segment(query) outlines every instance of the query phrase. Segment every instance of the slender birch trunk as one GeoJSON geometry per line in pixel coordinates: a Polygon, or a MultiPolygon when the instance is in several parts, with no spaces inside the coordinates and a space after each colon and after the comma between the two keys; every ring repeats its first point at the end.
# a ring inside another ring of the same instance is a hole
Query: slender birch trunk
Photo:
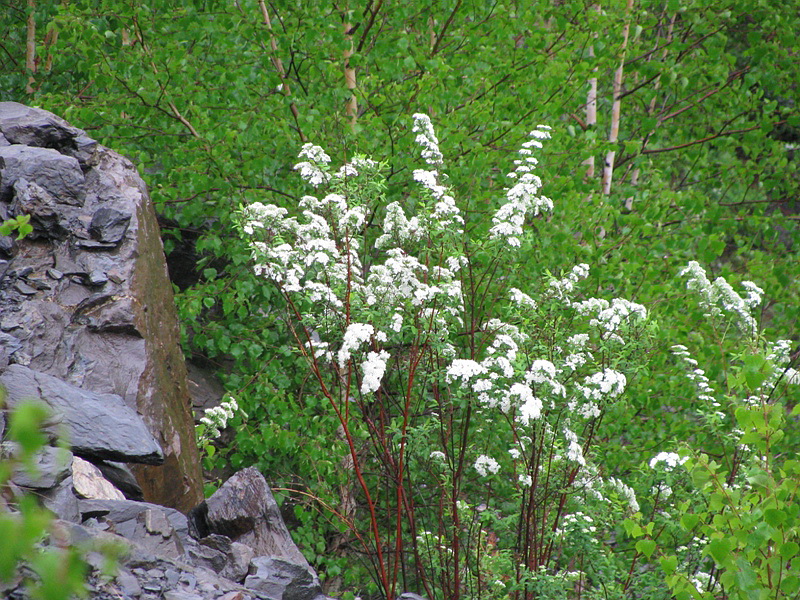
{"type": "MultiPolygon", "coordinates": [[[[597,84],[598,80],[596,75],[598,69],[595,65],[593,71],[595,75],[588,80],[589,85],[589,89],[587,93],[586,112],[586,130],[592,130],[596,127],[597,119],[597,84]]],[[[582,163],[587,166],[586,174],[586,178],[591,180],[595,175],[595,157],[593,153],[582,163]]],[[[589,59],[592,60],[595,58],[594,46],[590,44],[588,52],[589,59]]],[[[596,4],[590,8],[600,14],[600,5],[596,4]]],[[[599,34],[594,34],[595,39],[599,34]]]]}
{"type": "MultiPolygon", "coordinates": [[[[259,6],[261,10],[263,21],[269,32],[270,40],[270,46],[272,54],[271,60],[281,80],[280,88],[282,92],[287,98],[291,98],[291,92],[288,81],[286,72],[278,53],[277,42],[274,35],[269,14],[264,0],[259,0],[259,6]]],[[[290,100],[290,110],[292,113],[297,131],[302,142],[305,143],[307,140],[300,126],[299,117],[299,112],[294,102],[290,100]]]]}
{"type": "MultiPolygon", "coordinates": [[[[675,21],[677,14],[674,14],[671,19],[667,30],[666,43],[661,54],[661,61],[664,62],[668,53],[668,48],[672,41],[675,21]]],[[[640,170],[640,166],[635,166],[632,172],[630,182],[632,186],[638,185],[640,170]]],[[[651,117],[655,112],[657,96],[655,93],[647,108],[646,114],[651,117]]],[[[644,150],[654,132],[652,131],[647,133],[643,140],[641,149],[644,150]]],[[[627,198],[625,204],[626,210],[632,210],[633,200],[633,196],[627,198]]],[[[659,90],[661,78],[660,76],[654,81],[654,87],[655,91],[659,90]]],[[[656,46],[658,45],[658,37],[657,39],[656,46]]]]}
{"type": "Polygon", "coordinates": [[[26,47],[26,56],[25,65],[28,76],[28,80],[26,84],[26,93],[33,94],[34,90],[36,67],[36,43],[35,0],[27,0],[27,7],[28,11],[27,20],[26,47]]]}
{"type": "Polygon", "coordinates": [[[346,113],[349,118],[351,128],[355,128],[358,112],[358,106],[355,92],[356,88],[356,74],[355,70],[350,64],[350,58],[353,54],[352,25],[345,19],[343,22],[344,32],[346,43],[345,49],[343,53],[345,84],[347,88],[351,93],[346,105],[346,113]]]}
{"type": "MultiPolygon", "coordinates": [[[[621,103],[624,63],[628,40],[633,4],[633,0],[627,0],[625,22],[623,29],[623,39],[620,51],[620,60],[619,65],[615,73],[613,84],[613,98],[611,118],[611,124],[608,141],[614,144],[618,141],[621,107],[621,103]]],[[[604,195],[610,195],[616,150],[612,149],[607,152],[603,171],[602,186],[604,195]]]]}

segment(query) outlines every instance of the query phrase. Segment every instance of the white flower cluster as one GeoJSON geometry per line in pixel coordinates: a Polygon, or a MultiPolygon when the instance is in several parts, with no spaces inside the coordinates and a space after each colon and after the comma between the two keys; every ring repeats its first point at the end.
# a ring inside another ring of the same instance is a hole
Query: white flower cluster
{"type": "Polygon", "coordinates": [[[709,281],[705,271],[696,261],[691,261],[688,265],[680,271],[679,276],[688,276],[687,288],[701,295],[700,304],[703,309],[707,311],[707,316],[718,317],[725,313],[729,314],[742,332],[751,336],[755,336],[757,332],[757,323],[751,312],[761,303],[764,291],[749,280],[741,283],[746,292],[746,297],[742,298],[723,277],[718,277],[713,283],[709,281]]]}
{"type": "Polygon", "coordinates": [[[378,390],[386,369],[386,364],[390,357],[388,352],[382,350],[379,352],[369,352],[366,359],[362,364],[362,383],[360,389],[363,394],[367,394],[375,392],[378,390]]]}
{"type": "Polygon", "coordinates": [[[439,149],[439,143],[430,119],[427,115],[418,113],[413,115],[413,123],[412,131],[417,134],[416,141],[422,148],[422,155],[427,164],[434,166],[443,165],[443,156],[439,149]]]}
{"type": "Polygon", "coordinates": [[[611,477],[606,482],[627,502],[632,513],[636,513],[640,510],[640,506],[637,500],[635,492],[633,489],[617,478],[611,477]]]}
{"type": "Polygon", "coordinates": [[[664,466],[662,468],[667,471],[672,471],[678,466],[684,464],[688,460],[686,457],[682,458],[678,454],[669,452],[660,452],[649,461],[649,465],[651,469],[661,468],[659,467],[663,462],[664,466]]]}
{"type": "Polygon", "coordinates": [[[299,158],[308,158],[308,161],[297,163],[294,167],[295,170],[299,170],[302,178],[310,184],[315,187],[322,185],[329,182],[331,177],[324,168],[331,160],[321,147],[306,142],[303,146],[299,154],[299,158]]]}
{"type": "Polygon", "coordinates": [[[554,531],[559,537],[571,532],[580,532],[592,534],[596,532],[596,527],[592,518],[581,511],[577,511],[574,513],[565,515],[561,522],[561,526],[554,531]]]}
{"type": "Polygon", "coordinates": [[[698,399],[708,402],[715,408],[719,408],[720,404],[714,397],[714,391],[704,370],[698,367],[698,362],[692,358],[686,346],[678,344],[671,347],[671,350],[674,355],[681,358],[687,366],[687,377],[694,382],[699,392],[698,399]]]}
{"type": "Polygon", "coordinates": [[[568,299],[572,296],[576,284],[587,277],[589,273],[589,265],[582,263],[573,267],[568,275],[559,280],[554,278],[550,280],[549,285],[553,294],[560,299],[568,299]]]}
{"type": "Polygon", "coordinates": [[[342,344],[337,354],[338,363],[340,368],[344,368],[351,357],[352,352],[358,349],[360,345],[370,340],[376,331],[373,326],[369,324],[359,323],[351,323],[347,328],[343,336],[342,344]]]}
{"type": "Polygon", "coordinates": [[[582,466],[586,466],[586,462],[581,445],[579,443],[577,435],[571,430],[565,427],[563,431],[565,437],[568,444],[566,452],[566,456],[568,460],[575,462],[582,466]]]}
{"type": "Polygon", "coordinates": [[[576,389],[585,401],[580,406],[577,398],[572,398],[568,405],[571,411],[576,411],[582,418],[589,419],[599,417],[601,413],[599,402],[606,398],[612,399],[622,395],[628,382],[624,374],[612,369],[605,369],[584,378],[583,384],[576,384],[576,389]]]}
{"type": "Polygon", "coordinates": [[[499,471],[500,467],[499,463],[494,459],[485,455],[481,455],[475,460],[474,467],[481,477],[485,477],[490,474],[495,474],[499,471]]]}
{"type": "Polygon", "coordinates": [[[588,324],[601,328],[605,337],[624,343],[623,339],[617,332],[623,324],[629,324],[635,320],[646,320],[647,313],[646,308],[641,305],[622,298],[615,298],[609,303],[606,299],[591,298],[585,301],[573,303],[573,307],[582,315],[595,314],[588,324]]]}
{"type": "Polygon", "coordinates": [[[228,396],[228,399],[223,401],[219,406],[210,408],[204,411],[204,416],[200,418],[200,422],[206,426],[206,430],[201,438],[200,442],[208,441],[219,437],[222,429],[226,427],[228,422],[239,409],[238,403],[232,396],[228,396]]]}
{"type": "Polygon", "coordinates": [[[515,161],[516,169],[507,176],[516,181],[514,185],[506,190],[506,202],[495,214],[492,220],[494,225],[490,230],[490,238],[504,238],[511,247],[518,247],[522,244],[519,238],[523,232],[523,225],[526,217],[530,212],[534,217],[544,212],[549,212],[553,210],[553,201],[546,197],[538,195],[542,184],[541,179],[532,172],[539,161],[534,157],[532,148],[542,148],[541,139],[550,139],[549,126],[540,125],[529,134],[532,139],[524,143],[519,151],[520,158],[515,161]]]}

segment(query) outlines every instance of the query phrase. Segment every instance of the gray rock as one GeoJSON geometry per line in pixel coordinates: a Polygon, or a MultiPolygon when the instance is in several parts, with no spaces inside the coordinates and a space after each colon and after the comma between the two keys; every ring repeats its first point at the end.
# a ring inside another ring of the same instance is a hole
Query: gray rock
{"type": "Polygon", "coordinates": [[[224,569],[228,561],[227,555],[219,550],[199,544],[187,549],[187,557],[190,563],[196,566],[206,568],[216,573],[221,573],[224,569]]]}
{"type": "Polygon", "coordinates": [[[29,214],[31,218],[30,223],[33,228],[32,239],[37,239],[41,238],[59,240],[65,239],[69,231],[66,212],[61,210],[55,197],[40,185],[21,177],[13,185],[13,200],[11,206],[11,212],[15,214],[29,214]]]}
{"type": "Polygon", "coordinates": [[[249,546],[236,542],[232,542],[228,556],[228,560],[224,568],[221,573],[222,576],[235,582],[242,583],[249,572],[249,565],[254,556],[253,550],[249,546]]]}
{"type": "Polygon", "coordinates": [[[60,483],[56,487],[43,491],[41,495],[44,506],[49,510],[55,514],[58,519],[75,523],[81,523],[81,515],[78,506],[78,498],[74,495],[72,478],[70,475],[60,483]]]}
{"type": "Polygon", "coordinates": [[[126,405],[119,396],[112,394],[97,394],[84,390],[52,376],[18,365],[9,365],[0,376],[0,381],[7,389],[9,406],[14,407],[24,399],[32,397],[39,398],[48,404],[56,414],[61,416],[66,430],[67,439],[75,454],[90,458],[156,464],[163,462],[163,452],[138,415],[126,405]]]}
{"type": "MultiPolygon", "coordinates": [[[[44,446],[33,458],[32,466],[34,470],[33,472],[22,466],[15,469],[11,477],[11,481],[21,487],[40,490],[52,488],[69,476],[73,455],[67,449],[50,446],[44,446]]],[[[18,454],[18,448],[16,444],[11,442],[3,442],[2,447],[2,456],[12,456],[18,454]]]]}
{"type": "Polygon", "coordinates": [[[15,337],[6,333],[0,332],[0,370],[4,369],[10,362],[10,358],[12,354],[21,348],[21,342],[15,337]]]}
{"type": "Polygon", "coordinates": [[[426,600],[426,598],[415,593],[410,592],[406,592],[397,597],[397,600],[426,600]]]}
{"type": "Polygon", "coordinates": [[[133,470],[145,499],[186,510],[202,501],[202,481],[174,303],[155,214],[142,179],[130,162],[86,137],[85,133],[48,112],[14,103],[0,103],[0,197],[0,221],[13,215],[10,209],[31,213],[35,236],[28,236],[0,255],[0,330],[16,337],[20,346],[13,354],[0,350],[0,370],[10,363],[28,366],[96,394],[117,394],[129,408],[139,412],[164,453],[163,467],[137,466],[133,470]],[[100,302],[89,306],[81,304],[100,289],[105,293],[100,302]],[[30,277],[20,280],[23,269],[30,269],[30,277]]]}
{"type": "Polygon", "coordinates": [[[84,189],[84,175],[77,160],[52,149],[20,145],[0,146],[0,200],[10,201],[14,185],[19,179],[24,179],[37,185],[59,201],[67,204],[80,205],[84,189]]]}
{"type": "MultiPolygon", "coordinates": [[[[15,251],[15,247],[14,238],[11,236],[0,236],[0,255],[6,258],[10,258],[14,255],[15,251]]],[[[0,219],[1,221],[6,219],[0,219]]]]}
{"type": "Polygon", "coordinates": [[[278,600],[314,600],[323,595],[319,581],[314,573],[305,567],[288,561],[263,556],[253,558],[250,564],[250,573],[245,580],[245,588],[265,593],[269,597],[278,600]]]}
{"type": "Polygon", "coordinates": [[[149,503],[126,500],[81,500],[79,504],[84,520],[91,517],[102,517],[115,524],[120,524],[135,520],[144,512],[149,510],[162,512],[172,528],[183,541],[191,540],[188,529],[188,525],[186,516],[174,509],[149,503]]]}
{"type": "Polygon", "coordinates": [[[203,596],[196,593],[176,590],[170,590],[164,592],[163,596],[164,600],[204,600],[203,596]]]}
{"type": "Polygon", "coordinates": [[[69,125],[66,121],[47,111],[31,108],[21,104],[12,102],[1,102],[0,107],[0,125],[1,137],[10,144],[21,144],[29,146],[39,146],[56,149],[69,156],[73,156],[83,164],[88,163],[97,145],[95,141],[87,137],[84,131],[69,125]]]}
{"type": "Polygon", "coordinates": [[[129,227],[131,215],[108,207],[101,207],[93,214],[89,230],[90,235],[96,240],[107,243],[117,244],[122,240],[129,227]]]}
{"type": "Polygon", "coordinates": [[[142,591],[140,584],[136,577],[129,571],[125,569],[120,569],[117,574],[115,579],[123,595],[127,597],[138,596],[142,591]]]}
{"type": "Polygon", "coordinates": [[[229,479],[210,497],[189,513],[190,524],[196,537],[201,538],[213,533],[224,535],[253,549],[256,555],[268,556],[288,561],[310,569],[307,561],[292,540],[266,481],[256,468],[250,467],[237,473],[229,479]]]}

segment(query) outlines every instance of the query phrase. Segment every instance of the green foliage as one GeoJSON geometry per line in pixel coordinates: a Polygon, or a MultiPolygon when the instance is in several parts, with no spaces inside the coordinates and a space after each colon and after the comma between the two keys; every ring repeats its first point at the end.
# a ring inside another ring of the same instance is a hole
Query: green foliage
{"type": "MultiPolygon", "coordinates": [[[[625,398],[606,406],[594,458],[603,475],[622,478],[638,492],[644,522],[667,502],[649,489],[664,483],[685,500],[693,493],[690,481],[660,481],[642,464],[680,439],[720,464],[721,473],[737,472],[735,409],[701,399],[667,350],[678,341],[688,345],[716,390],[750,390],[771,379],[764,347],[729,333],[689,299],[676,273],[693,259],[734,283],[751,277],[771,293],[756,318],[766,340],[798,329],[797,225],[799,109],[796,98],[799,15],[794,4],[753,0],[637,2],[629,13],[622,1],[605,5],[544,0],[525,2],[372,3],[344,6],[321,2],[267,3],[269,28],[258,2],[74,1],[34,4],[38,65],[30,95],[24,57],[27,13],[13,2],[1,6],[0,88],[6,96],[50,109],[138,163],[158,209],[174,223],[164,234],[168,252],[194,239],[200,260],[178,296],[186,353],[219,367],[226,386],[250,418],[234,420],[235,438],[229,447],[213,445],[207,466],[257,464],[303,511],[300,537],[319,566],[341,566],[340,559],[312,548],[317,533],[333,548],[343,548],[339,529],[314,508],[316,502],[335,507],[346,479],[339,458],[347,452],[321,388],[297,353],[284,298],[253,274],[251,250],[236,231],[235,207],[270,201],[293,210],[306,192],[290,173],[298,147],[306,140],[325,146],[338,164],[362,153],[387,160],[386,183],[374,215],[395,201],[410,210],[419,198],[409,175],[416,165],[406,116],[421,110],[436,120],[453,195],[463,211],[465,238],[484,241],[503,196],[505,160],[536,122],[552,124],[554,134],[537,168],[556,204],[555,217],[525,221],[532,234],[516,263],[488,248],[470,249],[474,272],[495,273],[465,291],[474,310],[463,333],[501,311],[499,300],[510,287],[526,289],[545,272],[558,274],[581,262],[593,267],[583,289],[586,296],[629,298],[650,308],[649,342],[623,361],[629,381],[625,398]],[[618,142],[610,143],[614,74],[622,61],[623,24],[629,23],[618,142]],[[353,129],[343,107],[350,94],[343,79],[343,53],[352,42],[359,116],[353,129]],[[598,122],[590,125],[585,112],[589,80],[598,78],[598,122]],[[601,194],[601,167],[611,149],[616,151],[611,193],[601,194]],[[584,160],[595,157],[595,175],[588,175],[584,160]],[[348,40],[342,21],[355,27],[348,40]]],[[[657,553],[647,558],[653,536],[625,539],[616,520],[595,506],[591,514],[625,553],[672,568],[698,549],[662,554],[665,539],[684,545],[678,517],[664,522],[657,553]]],[[[626,565],[607,566],[596,552],[597,575],[643,597],[661,597],[651,569],[625,580],[626,565]]],[[[589,594],[586,584],[538,570],[513,576],[541,595],[589,594]]],[[[440,432],[415,421],[412,429],[421,446],[406,455],[411,470],[431,470],[428,451],[440,432]]],[[[498,561],[470,567],[479,582],[512,572],[507,547],[483,553],[498,561]]],[[[456,509],[438,501],[419,513],[421,519],[455,518],[456,509]]],[[[569,325],[552,314],[535,351],[547,349],[547,337],[569,325]]],[[[782,427],[786,449],[800,447],[800,435],[787,419],[782,427]]],[[[392,445],[403,439],[403,423],[386,422],[392,445]]],[[[453,412],[461,415],[470,402],[457,396],[453,412]]],[[[434,398],[420,397],[420,410],[429,410],[434,398]]],[[[500,594],[499,588],[477,587],[479,594],[500,594]]],[[[454,564],[443,554],[434,570],[454,564]]]]}
{"type": "Polygon", "coordinates": [[[30,219],[30,215],[23,215],[15,218],[8,219],[0,224],[0,235],[5,236],[9,236],[12,232],[17,231],[17,241],[23,238],[33,231],[32,227],[29,223],[30,219]]]}
{"type": "MultiPolygon", "coordinates": [[[[86,596],[85,580],[87,567],[78,549],[45,543],[52,531],[52,517],[50,512],[40,506],[33,495],[26,495],[18,503],[18,512],[0,512],[0,584],[10,584],[24,577],[27,592],[36,600],[67,600],[71,598],[86,596]]],[[[8,440],[16,444],[19,449],[15,455],[3,458],[0,462],[0,489],[5,490],[7,482],[17,467],[33,468],[33,458],[47,441],[40,429],[49,413],[43,404],[26,402],[19,405],[10,417],[8,440]]],[[[0,405],[4,404],[5,391],[0,385],[0,405]]]]}

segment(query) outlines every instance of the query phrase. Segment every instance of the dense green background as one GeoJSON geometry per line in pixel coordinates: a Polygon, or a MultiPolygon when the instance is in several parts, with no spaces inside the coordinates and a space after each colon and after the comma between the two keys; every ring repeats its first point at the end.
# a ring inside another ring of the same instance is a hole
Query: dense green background
{"type": "MultiPolygon", "coordinates": [[[[214,368],[250,416],[211,462],[239,467],[256,463],[276,487],[294,489],[299,541],[310,558],[331,578],[352,567],[353,557],[337,562],[329,554],[338,526],[333,519],[326,538],[315,527],[330,516],[302,493],[336,505],[339,465],[330,452],[336,421],[313,390],[304,363],[292,352],[280,311],[283,299],[249,272],[249,250],[233,228],[236,207],[257,200],[293,207],[306,191],[291,169],[303,140],[323,146],[338,164],[358,152],[388,162],[387,201],[408,199],[410,172],[416,166],[410,114],[427,112],[435,123],[456,199],[466,214],[468,235],[481,236],[503,198],[504,178],[526,133],[540,123],[553,126],[553,136],[540,156],[544,193],[555,201],[554,215],[528,223],[538,234],[524,249],[524,262],[502,266],[496,276],[525,290],[547,271],[558,273],[581,261],[593,267],[588,291],[602,297],[620,296],[645,304],[661,328],[622,404],[605,421],[597,458],[608,474],[632,475],[657,451],[673,448],[676,440],[695,442],[725,462],[724,433],[698,435],[692,390],[667,348],[676,342],[689,344],[711,379],[724,384],[737,341],[718,338],[676,274],[691,259],[733,283],[751,279],[767,291],[760,322],[767,338],[798,338],[800,178],[797,153],[800,148],[800,14],[794,2],[673,0],[595,3],[563,0],[398,2],[390,0],[332,3],[311,0],[268,3],[269,28],[259,2],[79,0],[23,3],[5,0],[0,3],[0,90],[1,97],[49,109],[137,163],[163,219],[165,245],[175,265],[186,354],[214,368]],[[354,127],[346,113],[345,53],[352,45],[359,112],[354,127]],[[624,79],[618,141],[609,143],[614,75],[622,60],[624,79]],[[36,73],[25,70],[26,21],[35,18],[36,73]],[[597,125],[587,125],[585,110],[589,78],[598,78],[597,125]],[[610,194],[603,194],[600,179],[604,157],[612,149],[617,151],[610,194]],[[596,176],[586,176],[585,159],[595,156],[596,176]],[[280,59],[290,94],[281,93],[280,59]]],[[[480,310],[487,310],[494,298],[491,290],[474,300],[480,310]]]]}

